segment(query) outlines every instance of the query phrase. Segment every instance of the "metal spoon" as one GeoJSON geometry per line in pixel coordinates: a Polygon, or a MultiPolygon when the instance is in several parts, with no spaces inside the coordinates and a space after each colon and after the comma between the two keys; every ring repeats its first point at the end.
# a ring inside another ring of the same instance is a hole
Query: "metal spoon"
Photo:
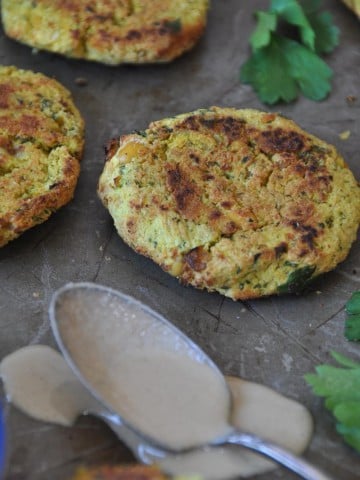
{"type": "Polygon", "coordinates": [[[330,478],[312,465],[281,447],[251,434],[228,427],[230,432],[205,444],[183,446],[179,449],[167,445],[150,435],[142,432],[111,407],[108,400],[99,391],[99,385],[84,367],[84,363],[75,358],[72,339],[79,335],[84,341],[86,346],[77,353],[86,357],[93,345],[101,345],[102,340],[93,332],[94,322],[109,322],[109,328],[116,326],[124,330],[125,341],[132,327],[129,318],[124,319],[119,310],[137,312],[145,315],[144,326],[137,319],[137,329],[130,334],[138,336],[140,349],[142,338],[146,338],[150,330],[153,339],[163,346],[167,344],[171,348],[185,352],[193,361],[209,366],[223,382],[224,389],[228,389],[229,399],[231,395],[222,373],[207,355],[190,339],[163,317],[145,305],[131,297],[109,288],[91,283],[67,284],[53,295],[49,309],[50,320],[54,335],[65,359],[81,382],[97,400],[96,405],[90,412],[104,419],[114,431],[128,446],[139,460],[145,463],[152,463],[170,454],[187,453],[208,446],[222,446],[227,444],[240,445],[272,459],[307,480],[330,480],[330,478]]]}

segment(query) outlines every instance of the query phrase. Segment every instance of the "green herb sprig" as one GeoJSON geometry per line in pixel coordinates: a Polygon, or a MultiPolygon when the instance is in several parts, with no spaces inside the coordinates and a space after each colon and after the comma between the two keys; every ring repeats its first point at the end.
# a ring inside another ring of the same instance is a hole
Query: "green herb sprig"
{"type": "Polygon", "coordinates": [[[351,297],[346,304],[345,309],[347,316],[345,323],[345,336],[348,340],[355,341],[360,341],[360,291],[356,291],[351,297]]]}
{"type": "Polygon", "coordinates": [[[252,53],[251,57],[242,65],[240,72],[240,80],[244,83],[252,85],[262,102],[269,104],[273,104],[280,101],[291,102],[297,98],[300,90],[306,97],[318,101],[324,99],[331,90],[330,80],[333,73],[319,55],[331,52],[339,42],[339,29],[333,24],[332,17],[328,12],[319,12],[321,0],[272,0],[268,11],[257,11],[255,14],[257,18],[257,26],[250,38],[252,53]],[[295,37],[280,32],[292,31],[295,29],[295,37]]]}
{"type": "Polygon", "coordinates": [[[315,394],[325,398],[325,407],[331,411],[336,420],[336,429],[343,437],[346,442],[355,449],[360,452],[360,363],[354,361],[336,352],[331,352],[332,356],[338,363],[340,367],[325,364],[317,366],[315,374],[306,374],[305,379],[309,385],[311,385],[315,394]]]}

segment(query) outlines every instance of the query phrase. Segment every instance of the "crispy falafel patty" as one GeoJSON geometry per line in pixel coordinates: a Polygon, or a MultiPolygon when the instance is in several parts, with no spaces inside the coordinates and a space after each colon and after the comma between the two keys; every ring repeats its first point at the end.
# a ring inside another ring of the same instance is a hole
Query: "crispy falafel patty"
{"type": "Polygon", "coordinates": [[[84,124],[80,114],[74,105],[69,92],[57,82],[41,74],[10,67],[0,67],[0,241],[0,247],[12,240],[31,227],[44,221],[56,210],[68,202],[72,198],[80,170],[80,161],[84,140],[84,124]]]}
{"type": "Polygon", "coordinates": [[[135,465],[102,465],[95,467],[87,468],[83,467],[78,470],[72,480],[167,480],[167,478],[156,466],[142,465],[133,464],[135,465]]]}
{"type": "Polygon", "coordinates": [[[189,0],[183,1],[171,0],[69,0],[2,0],[2,18],[5,32],[9,37],[36,48],[42,49],[72,57],[101,62],[107,64],[169,62],[193,47],[205,29],[208,4],[208,0],[189,0]]]}
{"type": "Polygon", "coordinates": [[[248,109],[244,110],[212,107],[151,123],[147,130],[123,136],[109,145],[106,164],[99,182],[99,195],[113,218],[120,236],[137,252],[154,260],[166,271],[186,284],[211,291],[217,291],[233,299],[248,299],[273,294],[299,291],[312,278],[333,268],[346,257],[356,236],[360,220],[360,188],[352,173],[334,147],[304,131],[292,121],[281,116],[248,109]]]}

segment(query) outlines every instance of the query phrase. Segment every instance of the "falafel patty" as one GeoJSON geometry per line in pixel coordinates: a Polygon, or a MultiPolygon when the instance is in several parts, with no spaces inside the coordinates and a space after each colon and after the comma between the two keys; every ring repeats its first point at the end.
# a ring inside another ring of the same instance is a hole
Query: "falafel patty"
{"type": "Polygon", "coordinates": [[[84,124],[79,112],[74,105],[69,92],[56,81],[41,74],[10,67],[0,67],[0,247],[12,240],[31,227],[44,221],[56,210],[68,202],[72,198],[80,170],[80,161],[84,140],[84,124]]]}
{"type": "Polygon", "coordinates": [[[279,115],[247,109],[243,110],[213,107],[150,123],[148,130],[123,136],[110,144],[104,169],[99,182],[99,195],[113,218],[120,236],[137,252],[154,260],[166,271],[186,284],[211,291],[217,291],[233,299],[248,299],[273,294],[299,291],[312,278],[333,268],[346,257],[356,236],[360,220],[360,189],[353,175],[335,148],[303,130],[292,121],[279,115]]]}
{"type": "Polygon", "coordinates": [[[189,0],[185,1],[169,0],[38,0],[17,0],[2,0],[2,17],[5,32],[9,37],[36,48],[42,49],[72,57],[96,61],[107,64],[167,62],[172,60],[193,47],[205,30],[208,0],[189,0]]]}
{"type": "Polygon", "coordinates": [[[104,465],[88,468],[83,467],[78,470],[72,480],[167,480],[167,478],[157,467],[153,466],[136,464],[132,465],[104,465]]]}

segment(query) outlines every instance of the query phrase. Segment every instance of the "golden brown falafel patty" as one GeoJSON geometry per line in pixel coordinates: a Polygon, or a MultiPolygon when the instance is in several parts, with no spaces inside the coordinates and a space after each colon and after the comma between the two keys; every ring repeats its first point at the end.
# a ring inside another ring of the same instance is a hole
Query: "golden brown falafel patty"
{"type": "Polygon", "coordinates": [[[76,473],[72,480],[166,480],[167,478],[156,466],[132,465],[102,465],[89,468],[80,468],[76,473]]]}
{"type": "Polygon", "coordinates": [[[136,251],[151,258],[165,270],[187,284],[221,293],[234,299],[248,299],[272,294],[297,291],[310,279],[333,268],[346,257],[355,238],[360,220],[360,189],[354,177],[334,147],[307,133],[290,120],[278,115],[252,110],[240,110],[213,107],[154,122],[144,131],[123,136],[109,145],[107,161],[99,182],[99,195],[112,216],[120,236],[136,251]]]}
{"type": "Polygon", "coordinates": [[[193,47],[205,30],[208,0],[189,0],[180,2],[176,0],[101,0],[17,0],[2,0],[2,16],[5,33],[10,37],[28,45],[76,58],[82,58],[107,64],[164,62],[172,60],[193,47]]]}
{"type": "Polygon", "coordinates": [[[72,198],[80,170],[80,161],[84,140],[84,126],[82,118],[74,105],[69,92],[57,82],[41,74],[9,67],[0,67],[0,247],[17,237],[27,229],[46,220],[50,214],[65,204],[72,198]]]}

